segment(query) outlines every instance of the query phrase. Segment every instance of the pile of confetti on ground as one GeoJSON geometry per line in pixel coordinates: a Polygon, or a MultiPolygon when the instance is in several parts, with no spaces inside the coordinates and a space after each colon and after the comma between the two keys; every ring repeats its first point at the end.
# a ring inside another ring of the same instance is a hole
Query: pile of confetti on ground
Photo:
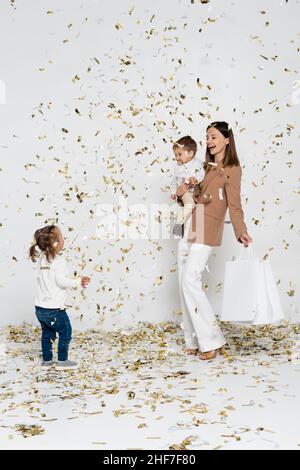
{"type": "MultiPolygon", "coordinates": [[[[105,332],[92,329],[85,332],[74,333],[71,351],[71,357],[79,361],[81,365],[77,371],[44,371],[40,369],[40,329],[31,325],[10,326],[1,331],[1,340],[5,345],[5,356],[2,360],[0,369],[1,383],[1,396],[0,433],[4,430],[9,441],[19,436],[26,438],[47,434],[47,425],[61,426],[62,418],[54,415],[61,404],[72,404],[70,409],[66,406],[67,420],[109,413],[111,420],[126,416],[131,424],[142,432],[151,427],[149,416],[163,423],[164,413],[168,414],[168,407],[176,406],[171,423],[168,423],[168,441],[159,444],[160,436],[147,436],[153,447],[176,449],[205,448],[222,448],[228,440],[241,441],[243,433],[260,433],[266,430],[258,424],[254,430],[240,422],[240,426],[230,424],[230,415],[239,407],[256,407],[255,399],[233,406],[234,397],[230,397],[218,410],[206,397],[216,395],[226,398],[227,388],[218,386],[226,376],[241,375],[253,375],[253,366],[257,372],[254,385],[248,385],[254,390],[269,383],[263,393],[271,393],[279,389],[272,377],[275,365],[297,362],[299,325],[286,322],[276,326],[247,327],[231,324],[221,324],[228,342],[225,355],[204,363],[196,357],[187,357],[184,353],[183,335],[180,326],[174,323],[164,323],[158,324],[140,323],[134,329],[105,332]],[[229,431],[219,434],[220,440],[215,446],[207,440],[200,440],[196,430],[212,424],[227,426],[229,431]],[[172,432],[179,430],[187,432],[192,430],[187,436],[173,443],[172,432]],[[115,408],[113,398],[120,394],[122,398],[115,408]],[[265,380],[269,373],[273,380],[265,380]],[[51,406],[50,416],[47,410],[51,406]]],[[[106,446],[109,442],[101,441],[90,444],[106,446]]]]}

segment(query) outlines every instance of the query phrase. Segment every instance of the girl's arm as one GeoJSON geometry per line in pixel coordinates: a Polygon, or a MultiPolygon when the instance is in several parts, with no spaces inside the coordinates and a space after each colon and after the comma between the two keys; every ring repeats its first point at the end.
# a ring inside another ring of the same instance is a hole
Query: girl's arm
{"type": "Polygon", "coordinates": [[[55,280],[58,286],[64,289],[66,289],[79,286],[81,285],[81,278],[73,278],[73,279],[69,277],[67,269],[67,265],[65,259],[60,259],[56,261],[53,262],[55,263],[54,270],[55,276],[55,280]]]}

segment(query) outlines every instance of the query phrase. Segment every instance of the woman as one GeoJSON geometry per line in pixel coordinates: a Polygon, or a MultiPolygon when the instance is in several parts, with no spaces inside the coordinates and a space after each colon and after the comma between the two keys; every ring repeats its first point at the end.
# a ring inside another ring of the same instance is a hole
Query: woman
{"type": "MultiPolygon", "coordinates": [[[[204,166],[205,176],[196,189],[194,195],[196,205],[185,227],[185,234],[178,244],[178,272],[180,297],[183,315],[183,328],[187,354],[196,354],[201,350],[200,359],[205,360],[215,358],[218,352],[224,352],[225,339],[217,323],[214,313],[202,288],[201,281],[202,275],[213,247],[221,245],[226,212],[228,208],[237,241],[246,247],[253,241],[248,234],[241,205],[240,194],[241,177],[242,173],[236,150],[233,133],[226,122],[218,121],[210,124],[207,128],[207,146],[204,166]]],[[[183,183],[177,190],[178,203],[187,190],[187,186],[183,183]]]]}

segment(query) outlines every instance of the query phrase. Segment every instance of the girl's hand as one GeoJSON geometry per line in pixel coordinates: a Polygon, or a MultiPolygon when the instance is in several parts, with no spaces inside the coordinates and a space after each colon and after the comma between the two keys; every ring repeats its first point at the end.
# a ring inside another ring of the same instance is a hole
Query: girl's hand
{"type": "Polygon", "coordinates": [[[244,247],[248,247],[250,243],[252,243],[253,240],[252,239],[248,234],[248,233],[244,232],[246,233],[244,233],[240,236],[239,240],[243,243],[244,247]]]}
{"type": "Polygon", "coordinates": [[[83,288],[86,288],[89,283],[91,279],[91,278],[87,276],[83,276],[81,279],[81,284],[83,288]]]}
{"type": "Polygon", "coordinates": [[[188,185],[184,183],[182,183],[182,184],[178,186],[177,191],[177,196],[180,197],[184,195],[188,189],[188,185]]]}

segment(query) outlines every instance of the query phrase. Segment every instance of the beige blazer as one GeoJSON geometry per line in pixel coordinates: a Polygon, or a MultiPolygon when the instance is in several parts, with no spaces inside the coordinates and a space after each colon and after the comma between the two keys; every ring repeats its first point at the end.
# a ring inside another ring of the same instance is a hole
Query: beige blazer
{"type": "Polygon", "coordinates": [[[239,242],[240,235],[248,231],[244,221],[244,216],[241,204],[240,192],[242,171],[240,166],[227,167],[223,168],[221,161],[216,166],[208,165],[204,178],[200,184],[201,193],[195,200],[196,204],[192,213],[192,221],[188,236],[188,241],[192,243],[200,243],[212,246],[221,246],[225,218],[227,208],[229,208],[230,219],[235,233],[236,238],[239,242]]]}

